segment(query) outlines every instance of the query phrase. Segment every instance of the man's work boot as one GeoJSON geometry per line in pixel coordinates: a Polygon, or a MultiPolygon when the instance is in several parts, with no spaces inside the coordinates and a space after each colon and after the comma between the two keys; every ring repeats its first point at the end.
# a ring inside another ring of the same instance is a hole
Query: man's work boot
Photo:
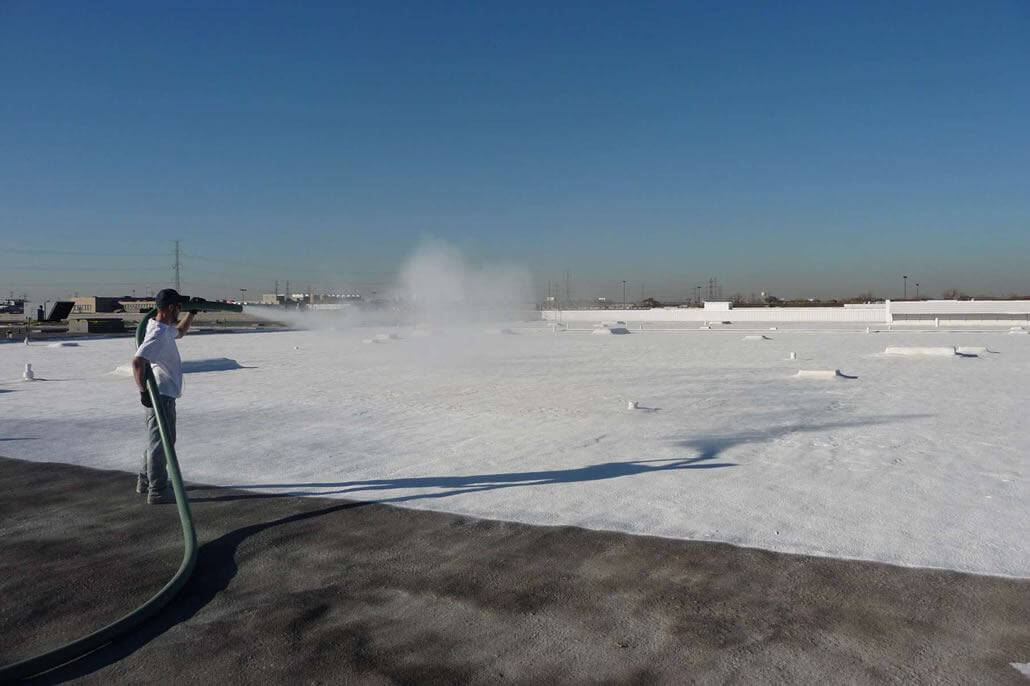
{"type": "Polygon", "coordinates": [[[147,502],[149,505],[168,504],[172,504],[176,503],[175,493],[171,487],[168,487],[163,490],[152,490],[148,492],[147,502]]]}

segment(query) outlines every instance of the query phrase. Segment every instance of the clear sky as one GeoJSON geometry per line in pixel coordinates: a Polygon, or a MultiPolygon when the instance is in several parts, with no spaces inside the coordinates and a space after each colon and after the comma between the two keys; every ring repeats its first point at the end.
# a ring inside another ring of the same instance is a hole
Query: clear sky
{"type": "Polygon", "coordinates": [[[45,2],[5,0],[0,9],[0,296],[12,289],[44,298],[76,291],[113,294],[164,286],[171,280],[171,239],[183,239],[183,291],[214,297],[271,291],[274,279],[300,286],[372,288],[387,283],[426,236],[455,244],[472,261],[526,264],[542,288],[570,271],[576,296],[614,295],[623,278],[659,297],[686,297],[694,284],[717,275],[726,293],[768,290],[784,297],[845,295],[865,291],[900,296],[902,273],[931,294],[953,286],[971,292],[1030,292],[1030,2],[1007,2],[577,2],[159,3],[45,2]]]}

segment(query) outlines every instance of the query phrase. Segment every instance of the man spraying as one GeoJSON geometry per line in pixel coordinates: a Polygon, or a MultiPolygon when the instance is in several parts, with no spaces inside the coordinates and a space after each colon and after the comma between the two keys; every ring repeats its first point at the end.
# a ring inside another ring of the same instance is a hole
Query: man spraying
{"type": "Polygon", "coordinates": [[[158,387],[159,399],[167,421],[168,435],[174,446],[176,434],[176,399],[181,396],[183,385],[182,363],[176,343],[190,328],[197,310],[191,310],[183,320],[179,321],[183,305],[189,300],[173,289],[163,289],[156,296],[157,314],[148,323],[144,339],[135,354],[132,364],[134,378],[142,404],[146,409],[147,441],[143,456],[143,464],[137,480],[136,493],[147,494],[147,504],[175,503],[175,498],[167,474],[166,461],[155,411],[145,384],[147,365],[152,369],[158,387]]]}

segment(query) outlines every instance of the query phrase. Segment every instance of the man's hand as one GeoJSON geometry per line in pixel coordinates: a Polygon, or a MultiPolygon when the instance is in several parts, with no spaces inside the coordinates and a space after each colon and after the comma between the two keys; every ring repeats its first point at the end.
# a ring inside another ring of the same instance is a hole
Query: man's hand
{"type": "Polygon", "coordinates": [[[196,312],[191,310],[183,319],[182,321],[178,322],[176,326],[177,330],[177,334],[176,338],[182,338],[187,333],[191,326],[196,312]]]}
{"type": "Polygon", "coordinates": [[[152,408],[153,406],[151,399],[149,395],[148,391],[144,390],[140,392],[140,396],[141,404],[146,408],[152,408]]]}

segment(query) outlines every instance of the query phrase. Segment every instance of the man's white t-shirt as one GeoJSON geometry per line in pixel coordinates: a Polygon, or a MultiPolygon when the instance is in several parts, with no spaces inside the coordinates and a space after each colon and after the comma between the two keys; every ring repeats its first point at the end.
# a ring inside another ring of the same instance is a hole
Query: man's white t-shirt
{"type": "Polygon", "coordinates": [[[177,328],[151,319],[148,323],[145,336],[135,355],[150,362],[158,387],[159,395],[177,398],[182,396],[183,378],[181,359],[176,344],[178,333],[177,328]]]}

